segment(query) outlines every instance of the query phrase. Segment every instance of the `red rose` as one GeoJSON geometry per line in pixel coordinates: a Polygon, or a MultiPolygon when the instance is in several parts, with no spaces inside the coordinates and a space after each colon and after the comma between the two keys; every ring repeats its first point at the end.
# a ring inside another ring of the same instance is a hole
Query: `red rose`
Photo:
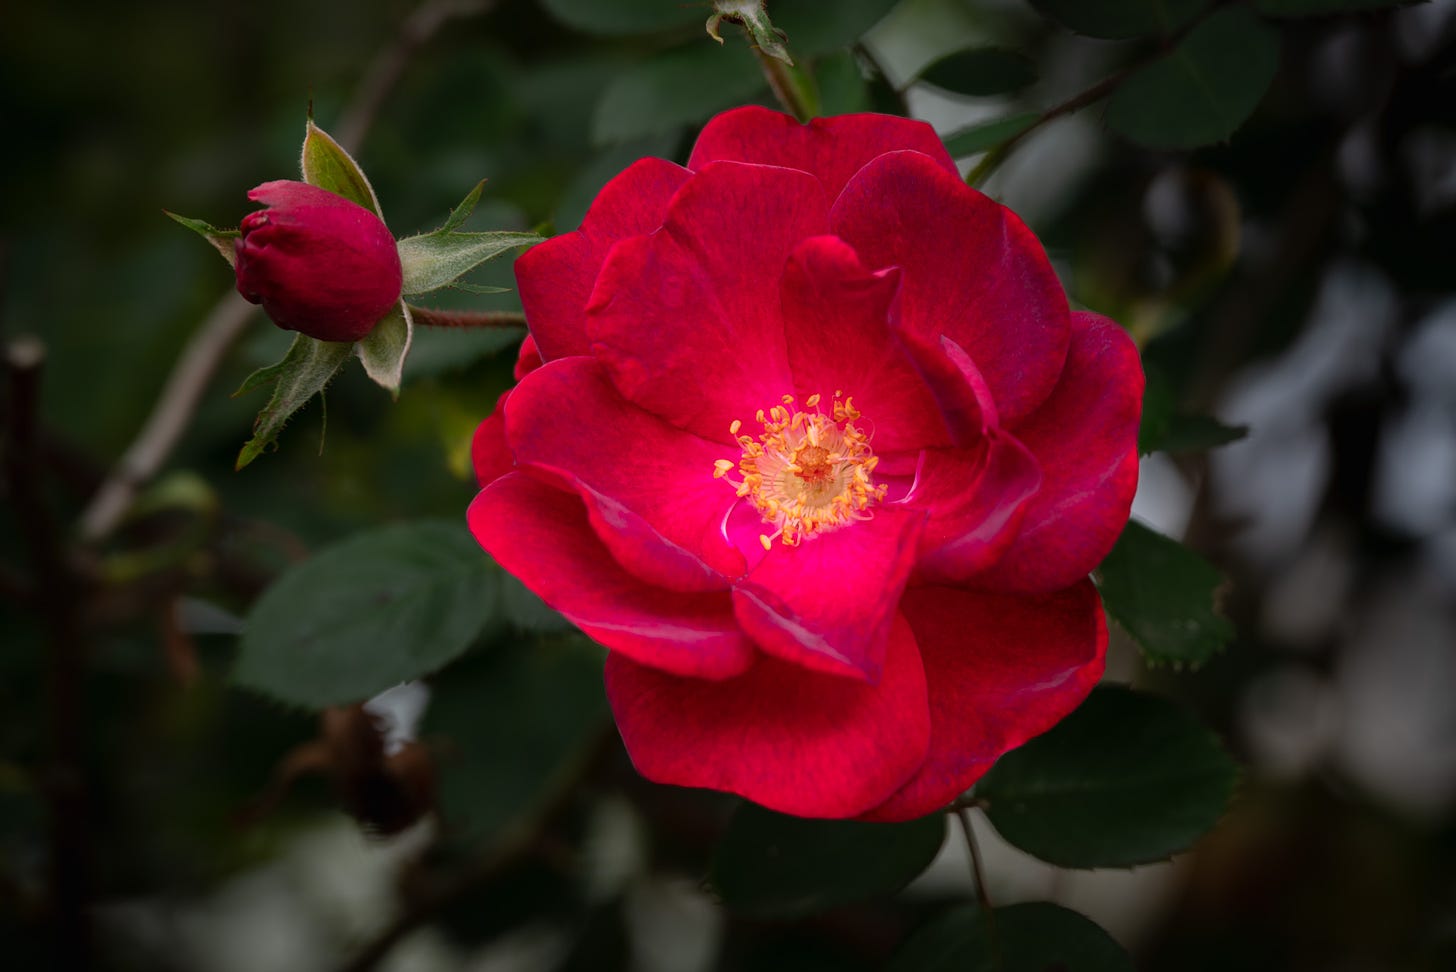
{"type": "Polygon", "coordinates": [[[1046,730],[1080,704],[1102,672],[1107,633],[1099,599],[1088,578],[1127,520],[1137,476],[1136,436],[1143,382],[1137,351],[1119,326],[1090,313],[1073,313],[1039,243],[1014,214],[965,185],[932,129],[919,122],[870,114],[818,119],[806,126],[756,106],[727,112],[707,124],[686,166],[642,159],[603,188],[580,229],[532,248],[515,265],[536,354],[522,355],[524,376],[477,432],[474,457],[483,487],[468,515],[478,541],[505,567],[607,649],[606,688],[622,738],[640,773],[660,782],[732,791],[775,810],[804,816],[909,819],[946,806],[1006,751],[1046,730]]]}
{"type": "Polygon", "coordinates": [[[324,341],[349,342],[360,340],[400,301],[403,274],[395,240],[385,224],[372,212],[339,195],[301,182],[281,180],[262,184],[249,192],[248,197],[269,207],[244,217],[235,246],[237,289],[248,301],[260,304],[277,325],[324,341]]]}

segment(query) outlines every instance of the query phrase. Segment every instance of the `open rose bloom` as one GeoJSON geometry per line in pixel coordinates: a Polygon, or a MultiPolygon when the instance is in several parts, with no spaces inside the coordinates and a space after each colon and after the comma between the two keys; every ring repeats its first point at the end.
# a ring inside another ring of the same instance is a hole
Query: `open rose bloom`
{"type": "Polygon", "coordinates": [[[521,380],[477,431],[473,452],[482,487],[468,522],[487,552],[607,650],[606,689],[624,744],[642,775],[659,782],[731,791],[772,809],[803,816],[901,820],[932,812],[957,798],[1005,752],[1053,726],[1083,700],[1102,673],[1108,632],[1090,574],[1124,527],[1137,480],[1136,435],[1144,380],[1135,348],[1118,325],[1090,313],[1073,313],[1040,244],[1015,215],[966,185],[933,130],[918,121],[869,114],[820,119],[806,126],[763,108],[721,114],[704,129],[685,168],[656,158],[640,160],[604,187],[580,229],[534,247],[516,263],[530,334],[517,371],[521,380]]]}

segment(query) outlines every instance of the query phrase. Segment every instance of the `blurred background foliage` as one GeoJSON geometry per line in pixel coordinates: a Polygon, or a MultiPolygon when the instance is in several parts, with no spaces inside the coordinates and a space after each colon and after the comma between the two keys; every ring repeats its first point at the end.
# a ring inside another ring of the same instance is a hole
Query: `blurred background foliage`
{"type": "MultiPolygon", "coordinates": [[[[48,566],[34,544],[38,513],[63,537],[142,424],[181,347],[232,281],[215,254],[162,216],[162,207],[232,226],[253,184],[294,174],[306,107],[328,129],[347,121],[358,90],[397,66],[357,151],[397,235],[433,228],[476,180],[490,179],[473,228],[571,230],[603,181],[643,154],[682,160],[705,118],[741,102],[773,103],[756,60],[733,28],[720,47],[702,34],[707,6],[648,0],[508,0],[426,4],[447,17],[424,38],[416,6],[404,2],[66,3],[8,8],[0,43],[0,113],[9,136],[0,160],[0,338],[44,341],[32,463],[7,465],[0,542],[0,952],[9,968],[53,968],[58,953],[106,969],[244,970],[265,968],[775,970],[878,968],[945,904],[970,897],[965,852],[953,838],[910,889],[789,919],[721,909],[703,880],[734,801],[648,785],[634,776],[605,717],[596,655],[503,577],[474,578],[492,597],[491,622],[431,690],[408,686],[369,714],[352,705],[313,715],[230,683],[242,618],[283,568],[366,529],[425,520],[459,524],[473,492],[468,437],[508,383],[518,331],[421,331],[398,404],[350,368],[328,392],[326,445],[317,403],[293,420],[278,450],[237,475],[231,463],[261,401],[227,394],[288,341],[259,315],[212,383],[179,446],[119,531],[48,566]],[[380,738],[377,725],[425,710],[417,741],[380,738]]],[[[825,111],[902,110],[934,122],[987,192],[1019,211],[1045,242],[1074,302],[1118,318],[1143,345],[1150,382],[1138,519],[1197,548],[1227,575],[1222,606],[1239,634],[1198,672],[1147,666],[1125,640],[1114,645],[1109,676],[1181,697],[1199,710],[1246,766],[1232,811],[1192,855],[1135,871],[1057,871],[982,833],[996,904],[1052,899],[1093,916],[1147,969],[1441,969],[1456,964],[1456,58],[1456,4],[1299,0],[1154,4],[992,0],[776,0],[768,5],[825,111]],[[1216,79],[1211,107],[1187,100],[1188,76],[1216,79]]],[[[438,305],[519,310],[514,296],[447,295],[438,305]]],[[[7,387],[6,448],[15,455],[24,388],[7,387]]],[[[511,286],[508,261],[495,261],[474,281],[511,286]]],[[[939,968],[901,951],[901,968],[939,968]]]]}

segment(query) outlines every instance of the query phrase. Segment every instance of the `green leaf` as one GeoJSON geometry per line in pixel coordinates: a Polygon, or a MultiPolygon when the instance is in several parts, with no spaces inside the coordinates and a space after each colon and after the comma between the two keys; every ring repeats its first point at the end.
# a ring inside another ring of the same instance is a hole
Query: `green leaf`
{"type": "Polygon", "coordinates": [[[372,187],[356,162],[335,140],[320,128],[310,118],[307,123],[301,158],[301,168],[304,181],[342,196],[370,210],[382,219],[382,212],[372,187]]]}
{"type": "Polygon", "coordinates": [[[1172,385],[1162,373],[1145,362],[1146,382],[1139,436],[1139,452],[1144,455],[1159,451],[1174,453],[1199,452],[1235,441],[1246,436],[1249,429],[1243,426],[1228,426],[1209,416],[1176,413],[1176,395],[1172,385]]]}
{"type": "Polygon", "coordinates": [[[979,48],[957,52],[936,60],[920,73],[918,80],[957,94],[972,96],[990,96],[1015,92],[1035,82],[1037,75],[1035,64],[1022,54],[1001,48],[979,48]]]}
{"type": "Polygon", "coordinates": [[[890,824],[835,820],[810,820],[781,815],[745,802],[735,814],[714,855],[710,880],[728,907],[742,913],[792,918],[867,898],[896,893],[928,867],[944,841],[945,817],[939,813],[908,823],[890,824]]]}
{"type": "Polygon", "coordinates": [[[457,280],[447,285],[449,289],[476,295],[494,295],[511,292],[511,288],[497,286],[477,285],[457,280]]]}
{"type": "Polygon", "coordinates": [[[351,537],[290,568],[271,585],[249,613],[233,677],[236,683],[282,701],[312,709],[364,700],[396,684],[431,673],[463,653],[491,619],[497,607],[499,571],[478,546],[462,522],[417,522],[387,526],[351,537]]]}
{"type": "Polygon", "coordinates": [[[814,65],[814,79],[820,92],[820,108],[825,116],[871,111],[872,107],[870,84],[861,68],[860,62],[853,52],[846,50],[833,53],[817,59],[814,65]]]}
{"type": "Polygon", "coordinates": [[[234,241],[242,235],[239,229],[219,229],[202,220],[185,217],[166,210],[162,210],[168,217],[202,236],[214,247],[230,266],[235,266],[236,257],[234,241]]]}
{"type": "Polygon", "coordinates": [[[1255,0],[1254,7],[1261,14],[1278,17],[1297,17],[1327,15],[1352,12],[1367,11],[1391,7],[1412,5],[1425,0],[1255,0]]]}
{"type": "Polygon", "coordinates": [[[1161,860],[1186,849],[1215,824],[1230,799],[1237,777],[1237,765],[1193,714],[1167,699],[1114,686],[1096,688],[1083,705],[1050,731],[1002,757],[973,789],[997,831],[1014,846],[1052,864],[1071,868],[1126,867],[1161,860]]]}
{"type": "Polygon", "coordinates": [[[389,314],[376,324],[370,332],[354,346],[367,375],[397,399],[402,378],[404,365],[413,338],[413,321],[407,306],[402,300],[389,314]]]}
{"type": "Polygon", "coordinates": [[[609,724],[602,685],[602,650],[575,633],[543,639],[536,643],[492,644],[473,653],[436,679],[421,735],[437,749],[441,804],[446,825],[470,838],[490,840],[506,836],[514,825],[534,815],[571,773],[609,724]]]}
{"type": "Polygon", "coordinates": [[[541,0],[543,6],[562,23],[585,32],[610,36],[625,36],[648,33],[701,24],[706,4],[686,4],[665,0],[541,0]]]}
{"type": "Polygon", "coordinates": [[[791,65],[795,64],[785,47],[782,32],[775,28],[764,8],[764,0],[714,0],[715,11],[708,19],[706,26],[707,34],[720,44],[724,43],[719,31],[722,21],[727,20],[740,24],[747,31],[752,44],[756,46],[765,54],[791,65]]]}
{"type": "Polygon", "coordinates": [[[1218,594],[1225,582],[1219,571],[1187,547],[1132,520],[1098,569],[1099,590],[1108,613],[1134,639],[1148,662],[1198,666],[1216,654],[1233,636],[1233,626],[1217,609],[1218,594]]]}
{"type": "Polygon", "coordinates": [[[354,348],[353,344],[345,342],[323,342],[300,334],[295,338],[286,355],[280,362],[255,372],[246,379],[234,395],[240,395],[270,382],[275,385],[269,401],[255,419],[252,438],[244,445],[236,461],[235,468],[241,470],[273,443],[289,419],[315,395],[321,393],[347,361],[354,348]]]}
{"type": "Polygon", "coordinates": [[[799,58],[811,58],[853,45],[890,12],[899,0],[838,0],[827,6],[823,0],[771,0],[770,7],[776,27],[786,34],[788,47],[799,58]]]}
{"type": "Polygon", "coordinates": [[[994,909],[989,917],[971,904],[950,909],[917,930],[893,956],[888,966],[889,972],[1084,972],[1131,972],[1133,966],[1125,950],[1099,926],[1081,914],[1050,903],[1032,902],[994,909]]]}
{"type": "Polygon", "coordinates": [[[487,261],[518,247],[533,245],[542,241],[543,237],[533,233],[505,231],[465,233],[443,229],[406,238],[397,241],[403,274],[403,294],[409,296],[426,293],[452,284],[460,277],[487,261]]]}
{"type": "Polygon", "coordinates": [[[1172,52],[1132,74],[1113,92],[1105,118],[1110,128],[1146,147],[1162,149],[1188,149],[1227,139],[1254,111],[1275,76],[1279,62],[1279,35],[1242,5],[1221,9],[1194,29],[1172,52]]]}
{"type": "Polygon", "coordinates": [[[1209,5],[1210,0],[1073,0],[1032,0],[1032,5],[1045,16],[1080,34],[1107,39],[1123,39],[1157,34],[1165,36],[1185,24],[1209,5]]]}
{"type": "Polygon", "coordinates": [[[946,148],[953,157],[959,158],[976,154],[993,148],[1027,131],[1041,118],[1038,112],[1025,112],[977,123],[960,130],[945,138],[946,148]]]}
{"type": "Polygon", "coordinates": [[[591,136],[598,145],[645,137],[686,125],[701,123],[717,112],[755,98],[765,87],[764,77],[750,49],[744,44],[713,45],[703,43],[662,53],[619,73],[604,91],[594,110],[591,136]]]}
{"type": "Polygon", "coordinates": [[[437,233],[450,232],[459,228],[469,217],[474,211],[480,200],[485,184],[485,180],[480,180],[462,201],[452,210],[444,224],[435,231],[437,233]]]}

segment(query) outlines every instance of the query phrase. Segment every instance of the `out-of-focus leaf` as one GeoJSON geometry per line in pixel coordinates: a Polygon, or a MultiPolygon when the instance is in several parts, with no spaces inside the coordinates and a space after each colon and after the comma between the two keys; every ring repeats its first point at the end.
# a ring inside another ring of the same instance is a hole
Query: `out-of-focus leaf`
{"type": "Polygon", "coordinates": [[[413,334],[413,322],[406,304],[402,300],[387,316],[377,323],[371,331],[355,345],[356,351],[367,375],[397,398],[402,378],[404,365],[409,352],[413,334]]]}
{"type": "Polygon", "coordinates": [[[505,231],[461,233],[442,228],[434,232],[400,239],[398,247],[403,273],[403,293],[408,296],[426,293],[449,285],[484,262],[516,248],[541,243],[542,237],[534,233],[505,231]]]}
{"type": "Polygon", "coordinates": [[[199,234],[214,247],[230,266],[234,266],[236,260],[235,241],[241,234],[239,229],[220,229],[201,220],[182,216],[163,209],[163,211],[168,217],[199,234]]]}
{"type": "Polygon", "coordinates": [[[1016,52],[1000,48],[979,48],[952,53],[933,62],[920,73],[918,80],[957,94],[973,96],[991,96],[1017,91],[1033,83],[1037,78],[1036,67],[1030,59],[1016,52]]]}
{"type": "Polygon", "coordinates": [[[320,394],[347,361],[354,348],[353,344],[346,342],[323,342],[300,334],[294,340],[284,358],[278,363],[256,371],[246,379],[235,394],[239,395],[270,382],[275,385],[268,403],[255,419],[252,438],[244,445],[236,461],[235,468],[240,470],[250,463],[274,442],[287,421],[315,395],[320,394]]]}
{"type": "Polygon", "coordinates": [[[936,814],[908,823],[890,824],[835,820],[808,820],[779,814],[745,803],[735,814],[714,855],[710,881],[730,908],[743,913],[786,917],[804,915],[861,899],[898,892],[928,866],[944,841],[944,814],[936,814]]]}
{"type": "Polygon", "coordinates": [[[1075,32],[1094,37],[1109,39],[1123,39],[1155,34],[1166,35],[1179,28],[1209,5],[1209,0],[1064,0],[1032,0],[1032,5],[1043,14],[1075,32]]]}
{"type": "Polygon", "coordinates": [[[1234,6],[1219,11],[1197,26],[1173,51],[1133,73],[1113,93],[1105,119],[1112,129],[1143,146],[1165,149],[1189,149],[1226,139],[1252,114],[1273,79],[1279,65],[1279,37],[1277,31],[1264,24],[1244,6],[1234,6]]]}
{"type": "Polygon", "coordinates": [[[377,197],[362,170],[351,156],[330,136],[315,124],[310,117],[307,123],[301,158],[301,168],[304,181],[347,198],[383,218],[377,197]]]}
{"type": "Polygon", "coordinates": [[[1242,426],[1228,426],[1209,416],[1176,413],[1175,393],[1172,385],[1163,374],[1145,363],[1147,376],[1139,437],[1139,452],[1144,455],[1159,451],[1174,453],[1197,452],[1233,442],[1247,435],[1248,429],[1242,426]]]}
{"type": "Polygon", "coordinates": [[[1368,11],[1387,7],[1408,6],[1425,0],[1255,0],[1254,7],[1259,13],[1270,16],[1283,17],[1317,16],[1351,12],[1368,11]]]}
{"type": "Polygon", "coordinates": [[[707,4],[685,4],[661,0],[540,0],[543,6],[562,23],[585,32],[610,36],[628,36],[702,24],[707,4]]]}
{"type": "Polygon", "coordinates": [[[1217,598],[1225,579],[1218,570],[1186,546],[1131,520],[1098,570],[1099,590],[1108,613],[1129,633],[1149,662],[1198,666],[1221,650],[1234,633],[1231,623],[1218,611],[1217,598]]]}
{"type": "Polygon", "coordinates": [[[890,960],[888,972],[1092,972],[1131,972],[1132,964],[1125,950],[1094,922],[1079,913],[1045,902],[1032,902],[994,909],[990,916],[970,904],[953,908],[918,929],[890,960]]]}
{"type": "Polygon", "coordinates": [[[707,20],[706,29],[709,36],[719,43],[725,43],[720,33],[721,23],[725,20],[740,24],[748,33],[751,42],[764,53],[790,65],[794,63],[784,45],[782,33],[772,23],[765,8],[764,0],[714,0],[714,12],[707,20]]]}
{"type": "Polygon", "coordinates": [[[465,651],[498,610],[498,571],[461,523],[419,522],[393,525],[363,533],[324,550],[283,573],[261,597],[248,616],[233,676],[235,683],[297,706],[315,708],[364,700],[391,686],[432,673],[465,651]]]}
{"type": "Polygon", "coordinates": [[[953,157],[960,158],[988,150],[1030,129],[1041,116],[1035,112],[1025,112],[974,124],[952,134],[944,139],[947,150],[953,157]]]}
{"type": "Polygon", "coordinates": [[[715,45],[706,42],[670,51],[621,72],[603,93],[594,113],[592,126],[593,140],[601,144],[645,137],[680,126],[700,123],[719,111],[751,99],[765,87],[764,77],[749,47],[743,44],[715,45]]]}
{"type": "Polygon", "coordinates": [[[818,56],[853,44],[889,13],[899,0],[836,0],[831,5],[819,0],[770,0],[769,6],[775,25],[787,35],[787,47],[795,57],[804,58],[818,56]]]}
{"type": "Polygon", "coordinates": [[[479,650],[437,677],[421,735],[438,751],[441,801],[446,823],[471,837],[490,840],[537,811],[608,722],[602,683],[602,650],[580,635],[559,635],[534,644],[494,645],[479,650]]]}
{"type": "Polygon", "coordinates": [[[872,110],[871,94],[868,82],[855,55],[849,51],[841,51],[819,58],[814,64],[814,74],[820,95],[820,107],[824,115],[847,114],[872,110]]]}
{"type": "Polygon", "coordinates": [[[1237,777],[1237,766],[1211,732],[1186,710],[1167,699],[1115,686],[1102,686],[1058,726],[1002,757],[973,789],[997,831],[1013,845],[1047,862],[1071,868],[1126,867],[1165,859],[1189,847],[1215,824],[1230,799],[1237,777]]]}

